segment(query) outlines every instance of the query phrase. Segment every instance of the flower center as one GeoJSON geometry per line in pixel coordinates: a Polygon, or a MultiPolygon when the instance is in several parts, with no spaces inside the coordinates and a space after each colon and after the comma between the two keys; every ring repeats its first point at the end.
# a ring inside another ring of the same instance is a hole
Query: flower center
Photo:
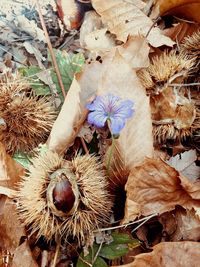
{"type": "Polygon", "coordinates": [[[106,115],[109,119],[114,113],[113,108],[111,104],[109,104],[106,108],[105,117],[106,115]]]}

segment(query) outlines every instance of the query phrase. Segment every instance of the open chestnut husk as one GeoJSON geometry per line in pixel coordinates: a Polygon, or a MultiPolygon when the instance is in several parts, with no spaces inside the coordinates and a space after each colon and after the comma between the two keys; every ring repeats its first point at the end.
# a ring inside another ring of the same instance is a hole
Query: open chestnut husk
{"type": "Polygon", "coordinates": [[[38,239],[43,236],[49,241],[56,236],[66,239],[70,236],[76,239],[79,245],[87,244],[88,239],[90,238],[94,230],[108,223],[111,215],[112,199],[107,190],[107,180],[102,171],[101,166],[96,158],[88,155],[75,157],[72,162],[65,160],[57,154],[48,150],[46,153],[41,155],[34,159],[29,171],[20,183],[17,193],[18,206],[20,217],[24,224],[29,227],[31,234],[35,233],[38,239]]]}

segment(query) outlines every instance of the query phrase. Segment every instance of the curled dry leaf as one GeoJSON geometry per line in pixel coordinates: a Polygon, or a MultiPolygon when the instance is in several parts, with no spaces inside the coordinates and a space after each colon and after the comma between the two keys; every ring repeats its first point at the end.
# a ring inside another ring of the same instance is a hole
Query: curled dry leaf
{"type": "Polygon", "coordinates": [[[16,210],[15,203],[7,198],[4,205],[3,209],[1,210],[0,219],[0,250],[7,250],[11,253],[14,253],[16,248],[19,246],[20,242],[22,236],[26,236],[24,229],[24,228],[18,218],[18,215],[16,210]]]}
{"type": "MultiPolygon", "coordinates": [[[[152,126],[149,102],[149,98],[147,97],[144,89],[140,83],[135,72],[119,53],[116,49],[116,53],[112,57],[105,59],[102,65],[103,70],[102,73],[102,78],[98,84],[98,94],[102,95],[110,92],[111,93],[120,97],[123,99],[128,99],[134,101],[134,109],[135,111],[133,115],[127,122],[125,128],[121,131],[119,139],[116,140],[109,170],[111,178],[114,183],[125,185],[128,174],[132,167],[143,161],[146,156],[151,156],[153,152],[152,126]]],[[[109,155],[110,151],[109,149],[106,155],[109,155]]]]}
{"type": "Polygon", "coordinates": [[[1,189],[0,193],[3,194],[8,195],[9,197],[13,195],[13,189],[15,189],[15,186],[17,182],[19,182],[20,177],[24,174],[24,168],[13,160],[6,152],[4,147],[2,143],[0,143],[0,183],[1,189]]]}
{"type": "Polygon", "coordinates": [[[35,260],[34,260],[29,246],[27,241],[26,241],[18,247],[15,251],[14,256],[13,258],[11,267],[38,267],[38,265],[35,260]]]}
{"type": "Polygon", "coordinates": [[[161,31],[158,27],[153,27],[153,21],[143,13],[142,9],[146,5],[141,1],[130,0],[132,1],[116,0],[109,0],[111,1],[103,0],[93,0],[92,4],[97,13],[101,15],[103,23],[107,26],[111,33],[116,34],[118,40],[126,42],[128,36],[137,36],[141,35],[145,36],[148,35],[147,39],[153,47],[158,47],[164,45],[173,46],[174,42],[170,38],[163,35],[161,31]]]}
{"type": "Polygon", "coordinates": [[[90,57],[92,58],[96,57],[95,58],[99,55],[102,56],[105,52],[110,50],[115,44],[115,42],[114,38],[111,34],[107,32],[107,30],[102,24],[101,17],[94,11],[90,11],[88,12],[87,12],[84,18],[84,20],[80,30],[80,43],[81,47],[86,49],[90,51],[90,57]]]}
{"type": "Polygon", "coordinates": [[[94,97],[97,87],[97,83],[101,72],[101,64],[96,61],[96,64],[86,65],[81,75],[76,75],[72,83],[60,112],[53,126],[52,130],[48,139],[47,144],[50,150],[57,152],[58,154],[62,154],[66,150],[72,145],[83,123],[87,116],[87,110],[85,107],[87,102],[90,98],[94,97]]]}
{"type": "Polygon", "coordinates": [[[187,241],[183,242],[166,242],[160,243],[157,245],[153,247],[153,251],[149,253],[141,254],[136,256],[134,261],[129,264],[119,266],[121,267],[167,267],[171,266],[190,267],[195,267],[199,266],[200,256],[199,249],[200,251],[200,243],[196,242],[192,242],[187,241]]]}
{"type": "Polygon", "coordinates": [[[84,17],[84,20],[80,29],[80,37],[79,39],[81,47],[85,48],[86,47],[85,38],[87,35],[94,31],[102,28],[103,27],[101,19],[99,15],[94,11],[90,11],[86,13],[84,17]]]}
{"type": "Polygon", "coordinates": [[[109,51],[115,44],[113,37],[109,34],[108,35],[107,30],[106,28],[102,28],[94,31],[86,35],[85,38],[86,49],[90,50],[92,52],[100,55],[104,52],[109,51]]]}
{"type": "Polygon", "coordinates": [[[168,211],[175,209],[175,206],[178,205],[188,210],[194,209],[197,215],[199,216],[200,200],[200,180],[193,183],[183,176],[177,171],[166,163],[161,160],[157,159],[146,159],[143,164],[132,169],[127,182],[126,186],[127,196],[127,200],[125,210],[125,214],[124,221],[131,221],[135,219],[138,215],[142,215],[146,216],[154,213],[161,214],[168,211]]]}
{"type": "Polygon", "coordinates": [[[155,18],[155,17],[167,15],[173,15],[177,16],[181,18],[185,18],[193,21],[200,22],[200,15],[199,17],[200,11],[200,4],[199,0],[173,0],[169,1],[161,0],[156,0],[154,8],[153,7],[151,17],[155,18]]]}
{"type": "Polygon", "coordinates": [[[199,29],[199,24],[197,23],[190,23],[183,21],[180,22],[176,24],[172,27],[164,30],[165,35],[171,38],[172,40],[177,42],[178,44],[182,42],[184,38],[191,35],[199,29]]]}
{"type": "Polygon", "coordinates": [[[183,209],[179,207],[176,207],[175,211],[170,212],[162,214],[159,219],[159,220],[163,226],[163,233],[164,231],[166,236],[166,233],[169,239],[170,237],[170,241],[175,241],[173,242],[185,240],[190,241],[198,241],[200,238],[200,221],[198,217],[196,216],[194,211],[188,211],[183,209]]]}

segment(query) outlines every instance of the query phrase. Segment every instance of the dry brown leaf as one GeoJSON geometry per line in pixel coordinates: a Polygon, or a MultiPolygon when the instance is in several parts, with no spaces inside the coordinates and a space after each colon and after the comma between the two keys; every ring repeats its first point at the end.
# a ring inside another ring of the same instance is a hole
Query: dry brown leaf
{"type": "MultiPolygon", "coordinates": [[[[20,177],[24,174],[24,168],[16,162],[7,154],[3,145],[3,144],[0,143],[0,186],[7,187],[8,187],[6,195],[8,194],[12,194],[12,190],[9,193],[9,189],[13,189],[15,189],[16,183],[19,182],[20,177]]],[[[3,190],[3,188],[1,187],[1,193],[3,190]]]]}
{"type": "Polygon", "coordinates": [[[188,36],[193,34],[195,32],[199,30],[199,24],[197,23],[189,23],[182,21],[184,22],[180,22],[172,27],[164,30],[165,35],[171,38],[171,39],[179,44],[183,41],[184,38],[188,36]]]}
{"type": "Polygon", "coordinates": [[[102,20],[105,25],[110,31],[112,33],[116,34],[117,38],[121,41],[126,42],[128,36],[139,36],[141,35],[146,36],[148,33],[147,39],[153,47],[158,47],[164,45],[173,46],[174,42],[170,38],[163,35],[161,31],[157,26],[152,28],[153,24],[151,19],[145,15],[141,9],[145,6],[144,2],[132,0],[128,1],[120,0],[109,0],[111,1],[103,0],[93,0],[92,4],[97,13],[101,15],[102,20]]]}
{"type": "Polygon", "coordinates": [[[18,247],[15,251],[11,267],[39,267],[35,260],[34,260],[30,249],[27,241],[26,241],[18,247]]]}
{"type": "Polygon", "coordinates": [[[192,124],[195,118],[196,113],[195,110],[195,106],[193,102],[184,96],[182,92],[180,93],[175,93],[173,88],[171,87],[166,87],[161,92],[151,96],[150,101],[152,116],[153,122],[157,125],[166,124],[170,124],[170,123],[174,124],[177,129],[182,129],[191,127],[192,124]]]}
{"type": "Polygon", "coordinates": [[[151,17],[155,18],[159,16],[169,15],[173,15],[177,16],[181,18],[185,18],[193,21],[200,22],[200,15],[199,17],[200,11],[200,4],[199,0],[172,0],[168,1],[164,0],[156,0],[155,3],[154,7],[152,10],[152,12],[151,17]]]}
{"type": "Polygon", "coordinates": [[[47,143],[49,149],[58,153],[61,154],[70,147],[73,143],[83,123],[87,116],[87,110],[85,106],[87,102],[90,98],[94,97],[97,88],[99,77],[101,73],[101,64],[97,62],[94,64],[86,65],[84,70],[83,70],[82,74],[76,75],[72,83],[65,100],[60,112],[53,126],[49,137],[47,143]]]}
{"type": "Polygon", "coordinates": [[[11,253],[14,253],[15,249],[19,246],[20,242],[22,236],[26,236],[24,229],[21,222],[19,221],[18,216],[14,202],[8,199],[5,202],[3,209],[1,210],[0,219],[0,249],[7,250],[11,253]]]}
{"type": "Polygon", "coordinates": [[[166,163],[161,160],[157,159],[146,159],[143,164],[132,169],[131,173],[128,178],[127,185],[126,183],[127,198],[125,210],[125,215],[124,220],[125,222],[134,220],[138,215],[142,215],[146,216],[154,213],[161,214],[165,212],[170,211],[174,209],[176,205],[182,206],[184,208],[190,210],[194,209],[197,215],[199,216],[200,206],[200,181],[193,183],[183,176],[177,171],[166,163]]]}
{"type": "Polygon", "coordinates": [[[92,141],[93,137],[93,135],[95,131],[94,127],[90,127],[92,126],[88,124],[87,121],[83,124],[83,125],[79,133],[78,132],[78,137],[82,137],[88,144],[92,141]]]}
{"type": "Polygon", "coordinates": [[[199,218],[195,215],[194,211],[187,211],[179,207],[177,207],[174,211],[162,214],[159,219],[159,220],[163,226],[163,232],[167,233],[168,239],[168,240],[176,242],[177,241],[187,240],[188,241],[198,241],[200,238],[200,222],[199,218]]]}
{"type": "Polygon", "coordinates": [[[117,184],[125,184],[128,174],[132,167],[141,162],[147,156],[151,156],[153,152],[152,127],[149,99],[146,95],[145,90],[140,83],[135,72],[119,53],[116,49],[116,53],[111,57],[104,59],[102,66],[103,69],[102,74],[102,79],[99,80],[98,85],[98,94],[100,95],[108,93],[111,93],[120,97],[123,99],[128,99],[133,100],[135,112],[132,118],[127,121],[125,128],[121,131],[120,136],[115,142],[115,148],[113,152],[110,169],[110,174],[117,184]]]}
{"type": "Polygon", "coordinates": [[[153,251],[149,253],[141,254],[136,256],[134,262],[129,264],[123,265],[119,266],[121,267],[167,267],[171,266],[176,267],[197,267],[199,266],[200,256],[199,249],[200,251],[200,243],[196,242],[192,242],[186,241],[184,242],[166,242],[160,243],[157,245],[153,247],[153,251]]]}

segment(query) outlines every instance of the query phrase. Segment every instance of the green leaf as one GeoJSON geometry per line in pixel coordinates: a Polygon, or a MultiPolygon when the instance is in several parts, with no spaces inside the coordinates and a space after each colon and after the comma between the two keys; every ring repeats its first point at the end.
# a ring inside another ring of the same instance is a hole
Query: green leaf
{"type": "Polygon", "coordinates": [[[128,234],[114,232],[112,233],[113,241],[109,244],[104,244],[101,249],[99,255],[107,259],[112,260],[125,255],[128,253],[129,249],[132,249],[136,247],[140,246],[140,242],[136,239],[134,239],[128,234]]]}
{"type": "Polygon", "coordinates": [[[35,91],[36,95],[49,95],[51,93],[49,87],[42,82],[38,77],[37,74],[41,72],[42,70],[37,66],[32,66],[28,67],[20,68],[19,71],[22,75],[22,76],[27,77],[27,79],[30,84],[31,88],[35,91]]]}
{"type": "Polygon", "coordinates": [[[95,262],[94,263],[94,259],[98,251],[99,246],[96,244],[94,244],[92,250],[90,247],[89,252],[89,253],[85,258],[83,252],[80,255],[77,262],[76,267],[104,267],[108,267],[108,266],[104,260],[100,257],[99,256],[97,257],[95,262]]]}
{"type": "MultiPolygon", "coordinates": [[[[75,74],[80,72],[81,71],[85,61],[83,54],[80,53],[76,54],[69,54],[65,51],[58,50],[54,49],[54,51],[61,76],[66,93],[69,89],[75,74]]],[[[52,79],[56,86],[58,92],[61,96],[61,89],[59,84],[58,81],[56,73],[54,70],[51,70],[51,75],[52,79]]],[[[50,56],[48,56],[49,59],[52,63],[50,56]]]]}
{"type": "Polygon", "coordinates": [[[24,153],[20,152],[16,152],[13,156],[13,159],[20,164],[26,169],[29,169],[29,167],[31,163],[31,157],[24,153]]]}
{"type": "Polygon", "coordinates": [[[136,246],[140,246],[140,243],[138,239],[134,239],[131,235],[122,233],[114,232],[112,233],[113,241],[112,243],[119,244],[135,244],[136,246]]]}
{"type": "Polygon", "coordinates": [[[115,259],[123,256],[127,254],[129,250],[128,245],[126,244],[115,244],[109,243],[111,244],[107,244],[103,245],[100,251],[99,255],[105,258],[110,260],[114,260],[115,259]]]}

